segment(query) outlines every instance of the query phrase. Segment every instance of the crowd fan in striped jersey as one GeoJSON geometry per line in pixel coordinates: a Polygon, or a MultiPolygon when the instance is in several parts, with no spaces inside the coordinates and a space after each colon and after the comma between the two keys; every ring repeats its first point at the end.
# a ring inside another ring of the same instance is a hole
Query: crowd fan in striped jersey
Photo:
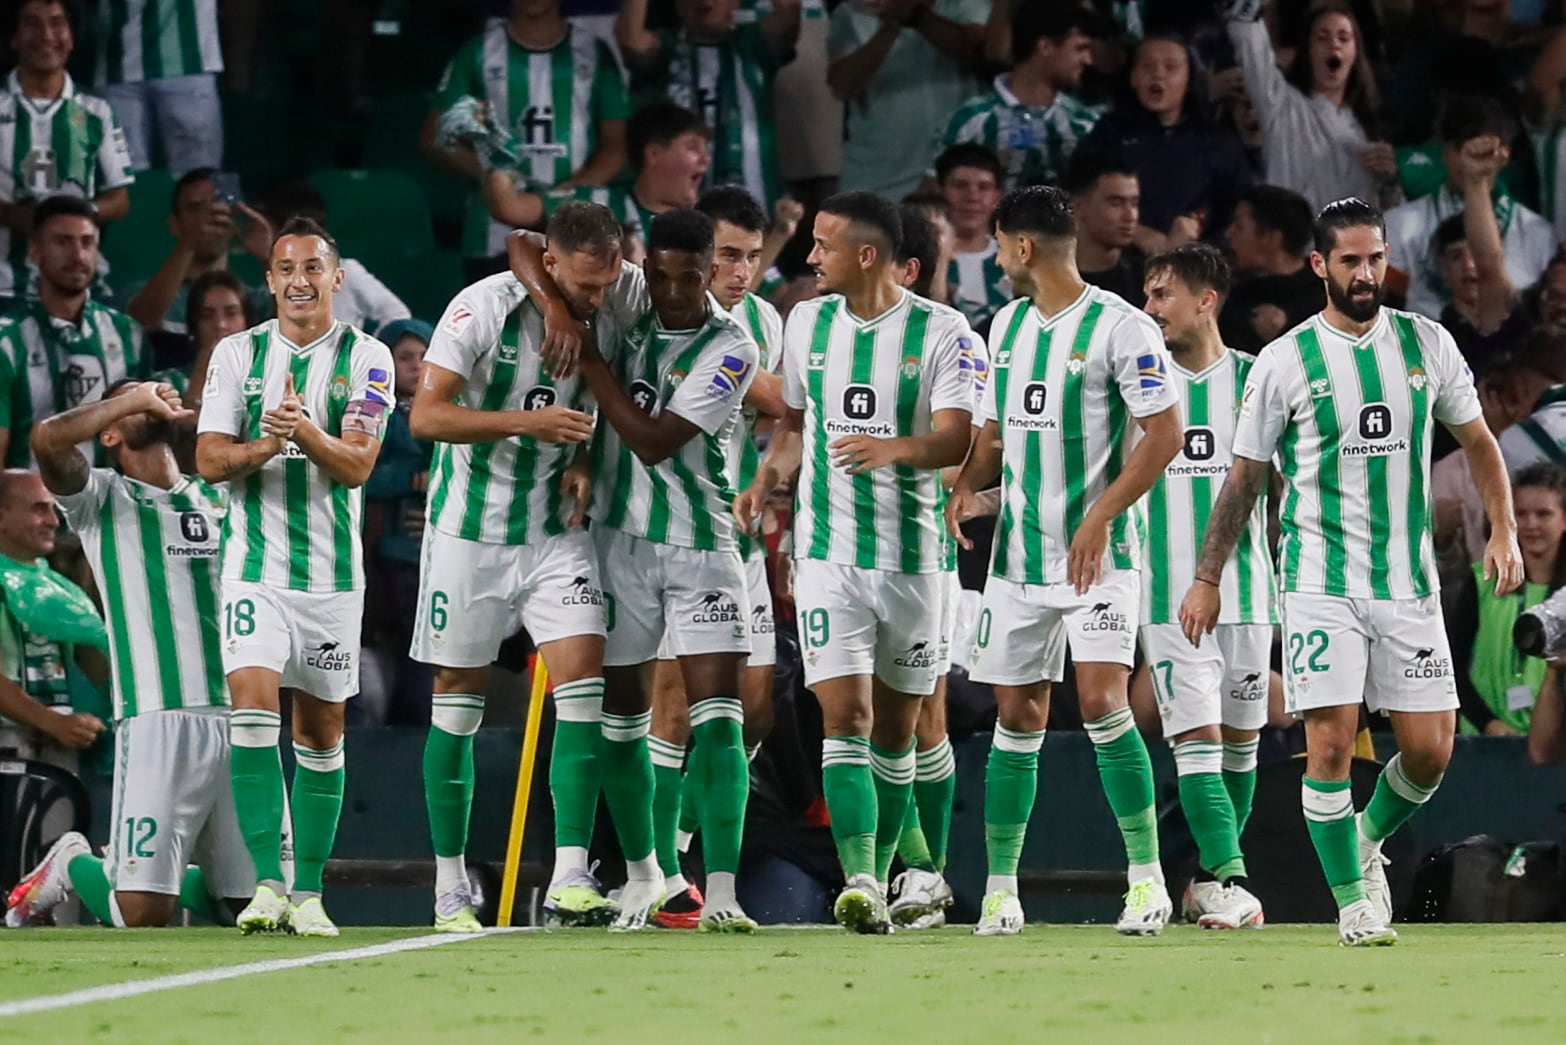
{"type": "Polygon", "coordinates": [[[900,286],[902,223],[896,206],[868,193],[848,192],[824,201],[815,220],[811,263],[822,296],[796,305],[784,327],[784,413],[752,484],[734,499],[734,513],[741,527],[752,528],[773,489],[798,475],[793,538],[798,573],[795,585],[806,685],[814,690],[824,716],[823,788],[846,885],[833,907],[837,922],[860,933],[885,933],[891,928],[885,884],[906,820],[916,774],[915,729],[921,699],[933,692],[941,651],[944,540],[939,521],[941,468],[961,463],[970,442],[973,365],[964,356],[968,325],[957,310],[919,298],[900,286]]]}
{"type": "Polygon", "coordinates": [[[197,465],[204,480],[230,483],[231,505],[222,529],[223,663],[233,698],[231,775],[240,824],[255,865],[255,895],[237,921],[244,933],[289,929],[300,935],[337,936],[321,901],[322,872],[334,843],[344,787],[344,704],[357,690],[363,601],[362,490],[378,457],[385,417],[391,406],[393,360],[385,345],[334,317],[333,300],[344,282],[336,242],[310,219],[295,218],[281,226],[266,275],[278,317],[222,341],[213,352],[198,422],[197,465]],[[292,728],[296,761],[292,795],[297,871],[291,890],[285,890],[281,867],[284,786],[279,751],[281,687],[293,690],[292,728]]]}
{"type": "Polygon", "coordinates": [[[1167,350],[1155,324],[1120,298],[1083,282],[1077,271],[1072,199],[1059,188],[1032,187],[1007,193],[995,214],[1000,261],[1016,288],[1026,296],[998,313],[990,333],[991,377],[984,400],[984,427],[946,505],[948,525],[956,538],[978,492],[1000,476],[1002,504],[969,677],[995,685],[999,717],[986,774],[985,823],[989,876],[977,934],[1010,936],[1023,930],[1016,872],[1034,800],[1052,682],[1061,680],[1069,638],[1083,719],[1096,753],[1101,781],[1127,848],[1129,890],[1116,930],[1130,935],[1155,935],[1163,930],[1172,908],[1160,867],[1151,760],[1134,725],[1127,692],[1141,595],[1140,550],[1130,509],[1161,476],[1182,445],[1178,395],[1170,380],[1167,350]],[[1132,420],[1142,431],[1132,450],[1132,420]]]}
{"type": "MultiPolygon", "coordinates": [[[[773,306],[748,290],[761,264],[768,217],[758,201],[740,186],[721,186],[703,193],[696,208],[713,220],[715,269],[711,290],[714,300],[740,323],[758,347],[758,365],[728,447],[728,465],[734,490],[749,486],[759,463],[754,426],[761,417],[776,418],[783,413],[782,382],[777,374],[782,358],[782,322],[773,306]]],[[[656,920],[667,928],[696,928],[702,897],[694,883],[687,881],[679,861],[700,826],[701,780],[683,769],[691,728],[683,675],[675,659],[668,629],[681,625],[678,617],[667,620],[652,683],[652,721],[648,741],[654,774],[654,828],[659,861],[666,883],[666,898],[656,920]]],[[[745,717],[743,732],[747,761],[753,761],[772,725],[772,689],[776,654],[771,590],[767,580],[767,553],[762,539],[742,530],[734,534],[745,572],[745,598],[742,607],[752,643],[738,690],[745,717]]]]}
{"type": "Polygon", "coordinates": [[[223,123],[216,76],[224,69],[216,0],[171,0],[150,3],[127,0],[106,0],[98,4],[100,42],[95,80],[120,119],[134,167],[139,171],[152,167],[154,126],[164,166],[176,172],[220,165],[223,154],[223,123]]]}
{"type": "Polygon", "coordinates": [[[180,905],[218,924],[229,924],[251,896],[256,880],[230,787],[230,698],[223,672],[219,620],[219,540],[228,508],[227,492],[180,472],[172,447],[177,425],[191,417],[172,385],[119,381],[101,401],[76,407],[42,422],[31,439],[42,476],[84,547],[103,601],[109,629],[116,744],[109,841],[105,858],[93,855],[84,836],[66,832],[8,898],[7,923],[17,926],[36,923],[73,893],[105,926],[166,926],[180,905]],[[95,469],[78,446],[97,441],[115,466],[95,469]]]}
{"type": "Polygon", "coordinates": [[[1198,847],[1201,875],[1188,887],[1183,905],[1186,918],[1206,928],[1258,928],[1264,920],[1261,904],[1249,890],[1240,842],[1254,792],[1259,729],[1267,722],[1275,591],[1266,526],[1266,503],[1259,499],[1223,576],[1224,610],[1215,641],[1194,649],[1183,635],[1177,615],[1179,601],[1190,584],[1213,501],[1232,463],[1232,446],[1242,390],[1255,358],[1224,347],[1216,321],[1230,283],[1228,266],[1215,247],[1189,243],[1148,259],[1145,310],[1160,328],[1171,355],[1170,381],[1179,394],[1183,447],[1137,507],[1144,548],[1140,640],[1166,738],[1174,752],[1181,805],[1198,847]]]}
{"type": "Polygon", "coordinates": [[[982,334],[996,312],[1012,299],[1011,285],[996,260],[997,245],[992,233],[992,216],[1001,196],[1002,168],[994,150],[976,143],[962,143],[945,150],[936,160],[936,177],[954,238],[953,251],[945,281],[953,303],[982,334]]]}
{"type": "MultiPolygon", "coordinates": [[[[543,908],[550,921],[565,925],[606,925],[619,915],[590,872],[588,859],[602,770],[614,759],[603,740],[604,598],[596,552],[582,524],[591,483],[581,456],[593,429],[588,393],[578,376],[544,355],[549,300],[532,293],[508,271],[485,278],[457,293],[436,326],[409,418],[413,436],[436,441],[411,657],[436,667],[431,725],[424,757],[425,789],[436,861],[436,930],[477,932],[464,859],[474,783],[473,737],[482,722],[490,662],[519,623],[527,628],[552,679],[556,718],[549,780],[555,815],[555,862],[543,908]]],[[[572,319],[589,320],[598,312],[635,311],[646,298],[639,272],[621,264],[619,227],[605,207],[569,202],[551,217],[542,258],[572,319]]],[[[624,848],[634,851],[651,831],[648,803],[631,801],[622,787],[604,788],[624,848]]]]}
{"type": "Polygon", "coordinates": [[[1355,198],[1327,204],[1317,216],[1311,267],[1325,285],[1327,305],[1316,317],[1263,348],[1247,379],[1233,442],[1233,465],[1211,512],[1195,574],[1178,613],[1186,635],[1197,648],[1221,620],[1225,577],[1237,544],[1253,527],[1254,507],[1276,459],[1285,484],[1279,559],[1287,711],[1304,719],[1307,751],[1302,800],[1307,826],[1339,910],[1339,937],[1345,945],[1383,945],[1396,940],[1381,844],[1435,794],[1451,756],[1458,699],[1442,614],[1429,504],[1432,423],[1445,425],[1465,451],[1491,527],[1482,569],[1502,595],[1519,587],[1523,572],[1509,485],[1499,449],[1481,414],[1471,375],[1445,329],[1424,317],[1383,307],[1390,256],[1380,209],[1355,198]],[[1400,751],[1387,762],[1367,807],[1356,817],[1348,776],[1362,703],[1389,716],[1400,751]]]}

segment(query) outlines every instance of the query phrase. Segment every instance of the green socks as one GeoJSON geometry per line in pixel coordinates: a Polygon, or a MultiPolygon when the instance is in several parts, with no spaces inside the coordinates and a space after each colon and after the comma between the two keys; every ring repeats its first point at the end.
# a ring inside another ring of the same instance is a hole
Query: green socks
{"type": "Polygon", "coordinates": [[[602,787],[628,866],[649,859],[654,852],[654,832],[652,808],[654,789],[654,771],[649,755],[647,737],[652,712],[647,711],[630,717],[605,713],[602,717],[602,787]]]}
{"type": "Polygon", "coordinates": [[[1334,782],[1320,781],[1305,777],[1302,783],[1302,804],[1308,830],[1329,886],[1340,910],[1366,898],[1359,857],[1358,833],[1349,781],[1334,782]]]}
{"type": "Polygon", "coordinates": [[[989,877],[985,890],[986,894],[1000,890],[1018,894],[1016,876],[1027,828],[1038,790],[1038,764],[1045,731],[1025,732],[1011,730],[997,722],[986,767],[984,812],[986,849],[989,877]]]}
{"type": "MultiPolygon", "coordinates": [[[[307,894],[321,893],[324,867],[333,847],[343,801],[345,774],[344,743],[340,740],[331,749],[315,750],[295,743],[296,767],[291,795],[296,863],[292,896],[300,903],[307,894]]],[[[471,782],[471,758],[469,768],[471,782]]]]}
{"type": "Polygon", "coordinates": [[[1132,885],[1144,879],[1163,880],[1160,866],[1152,769],[1149,754],[1140,734],[1135,728],[1130,708],[1122,708],[1096,720],[1083,723],[1094,746],[1103,788],[1124,839],[1129,866],[1128,879],[1132,885]]]}
{"type": "Polygon", "coordinates": [[[1239,844],[1234,810],[1221,773],[1223,752],[1221,743],[1195,740],[1175,744],[1173,750],[1177,771],[1180,802],[1198,849],[1201,866],[1215,875],[1220,882],[1246,873],[1239,844]]]}
{"type": "Polygon", "coordinates": [[[81,903],[105,926],[115,926],[116,922],[110,902],[111,888],[101,858],[90,854],[84,853],[73,858],[67,868],[72,891],[79,897],[81,903]]]}
{"type": "Polygon", "coordinates": [[[911,807],[916,764],[913,741],[909,742],[908,750],[899,754],[885,751],[872,744],[870,750],[870,765],[877,805],[877,822],[875,846],[875,872],[877,881],[883,883],[889,880],[890,868],[911,807]]]}
{"type": "Polygon", "coordinates": [[[1222,767],[1222,778],[1233,808],[1238,836],[1242,836],[1251,812],[1256,783],[1258,739],[1254,738],[1246,742],[1223,742],[1222,767]]]}
{"type": "Polygon", "coordinates": [[[278,745],[282,718],[277,712],[255,709],[234,709],[230,719],[230,775],[238,822],[254,864],[258,883],[274,883],[278,893],[283,889],[281,850],[284,786],[278,745]]]}
{"type": "Polygon", "coordinates": [[[956,790],[955,761],[949,739],[943,737],[937,745],[928,750],[917,753],[913,797],[917,811],[918,825],[921,829],[935,870],[943,872],[946,862],[952,810],[956,790]]]}
{"type": "Polygon", "coordinates": [[[1428,787],[1414,783],[1403,770],[1400,754],[1393,756],[1385,765],[1373,794],[1365,809],[1361,824],[1365,842],[1373,844],[1380,843],[1400,827],[1431,798],[1439,786],[1440,779],[1428,787]]]}
{"type": "Polygon", "coordinates": [[[684,796],[687,790],[694,793],[694,782],[687,788],[682,780],[685,751],[682,747],[650,735],[647,741],[654,778],[653,806],[652,810],[655,845],[659,867],[667,879],[681,874],[678,856],[677,837],[684,811],[684,796]]]}
{"type": "Polygon", "coordinates": [[[220,900],[212,895],[201,868],[193,866],[187,869],[182,879],[178,902],[181,907],[216,925],[229,926],[234,925],[234,916],[220,900]]]}
{"type": "Polygon", "coordinates": [[[557,848],[575,847],[585,850],[590,848],[600,791],[601,718],[604,682],[601,676],[555,685],[552,693],[556,720],[549,767],[549,783],[555,814],[555,843],[557,848]]]}
{"type": "Polygon", "coordinates": [[[823,740],[823,796],[828,808],[832,832],[845,878],[852,878],[858,875],[874,875],[877,826],[877,808],[875,786],[870,767],[870,744],[867,737],[828,737],[823,740]]]}
{"type": "Polygon", "coordinates": [[[484,697],[470,694],[435,694],[432,699],[432,718],[423,757],[423,771],[427,806],[433,851],[438,858],[460,858],[465,854],[474,784],[473,738],[483,718],[484,697]]]}
{"type": "Polygon", "coordinates": [[[902,830],[897,846],[897,854],[908,868],[935,873],[937,869],[922,827],[917,801],[909,802],[902,830]]]}
{"type": "Polygon", "coordinates": [[[749,766],[743,742],[743,705],[737,697],[716,696],[699,701],[690,707],[693,741],[691,776],[698,792],[704,860],[708,874],[733,874],[738,872],[749,791],[749,766]]]}

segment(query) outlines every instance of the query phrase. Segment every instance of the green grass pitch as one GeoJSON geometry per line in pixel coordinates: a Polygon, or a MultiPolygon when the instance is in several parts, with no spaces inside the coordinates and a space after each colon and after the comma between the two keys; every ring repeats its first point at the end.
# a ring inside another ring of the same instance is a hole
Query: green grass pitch
{"type": "MultiPolygon", "coordinates": [[[[864,939],[833,930],[771,930],[746,938],[658,932],[613,937],[602,931],[521,932],[350,962],[336,962],[0,1019],[0,1041],[9,1042],[416,1042],[439,1041],[792,1042],[1196,1042],[1498,1042],[1508,1044],[1566,1041],[1566,927],[1506,926],[1404,926],[1397,947],[1366,950],[1339,949],[1331,926],[1272,926],[1258,932],[1208,933],[1180,925],[1153,940],[1122,939],[1107,927],[1032,926],[1019,938],[980,941],[962,929],[864,939]]],[[[132,980],[358,947],[425,934],[407,930],[348,929],[338,941],[250,938],[214,929],[119,932],[94,929],[51,929],[0,935],[0,1003],[132,980]]]]}

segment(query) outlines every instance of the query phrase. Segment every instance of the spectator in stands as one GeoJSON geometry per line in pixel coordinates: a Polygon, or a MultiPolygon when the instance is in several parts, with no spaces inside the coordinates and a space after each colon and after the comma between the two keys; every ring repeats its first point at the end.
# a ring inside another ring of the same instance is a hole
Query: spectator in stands
{"type": "Polygon", "coordinates": [[[783,195],[773,125],[773,82],[779,69],[792,59],[800,28],[801,0],[772,0],[769,12],[750,23],[737,22],[738,0],[675,0],[681,26],[675,31],[654,32],[648,21],[648,0],[627,0],[616,23],[616,34],[638,98],[663,97],[700,115],[711,131],[714,156],[707,184],[740,184],[768,208],[783,195]]]}
{"type": "Polygon", "coordinates": [[[1438,319],[1451,296],[1441,281],[1432,243],[1438,226],[1448,216],[1471,204],[1492,206],[1500,233],[1505,272],[1513,287],[1530,285],[1541,276],[1555,249],[1554,231],[1546,220],[1496,188],[1496,176],[1511,158],[1508,143],[1515,132],[1516,122],[1497,101],[1481,97],[1457,97],[1448,101],[1439,127],[1448,181],[1439,191],[1392,209],[1385,215],[1389,258],[1388,287],[1404,293],[1408,309],[1438,319]]]}
{"type": "Polygon", "coordinates": [[[415,725],[428,723],[433,669],[409,658],[419,584],[420,547],[425,521],[425,499],[434,444],[413,437],[408,423],[409,409],[420,379],[424,355],[434,334],[431,324],[409,318],[389,323],[379,335],[391,349],[394,363],[396,405],[387,422],[381,453],[366,485],[366,547],[373,558],[365,573],[371,596],[366,598],[366,646],[376,651],[386,700],[377,724],[415,725]]]}
{"type": "MultiPolygon", "coordinates": [[[[184,174],[174,187],[167,227],[177,240],[167,259],[148,280],[123,288],[124,311],[148,330],[187,334],[186,318],[190,288],[204,274],[228,269],[230,249],[237,238],[257,258],[270,259],[271,225],[261,214],[238,199],[231,204],[219,198],[213,178],[218,172],[211,167],[199,167],[184,174]],[[242,236],[235,225],[235,209],[246,219],[242,236]]],[[[258,312],[270,308],[271,296],[262,288],[250,288],[246,292],[258,312]]]]}
{"type": "Polygon", "coordinates": [[[1532,313],[1541,324],[1566,328],[1566,251],[1558,250],[1549,263],[1539,282],[1530,293],[1536,303],[1532,313]]]}
{"type": "Polygon", "coordinates": [[[1077,231],[1076,263],[1083,281],[1118,295],[1139,309],[1146,301],[1143,285],[1144,256],[1134,245],[1139,219],[1139,183],[1134,169],[1115,155],[1081,150],[1073,157],[1062,187],[1071,194],[1076,215],[1077,231]]]}
{"type": "Polygon", "coordinates": [[[1035,1],[1018,5],[1011,22],[1012,69],[996,78],[990,91],[966,101],[948,119],[939,141],[941,149],[963,142],[977,142],[997,151],[1005,172],[1004,191],[1027,185],[1059,182],[1078,143],[1092,130],[1102,111],[1073,96],[1093,58],[1093,40],[1102,35],[1100,18],[1081,4],[1035,1]]]}
{"type": "Polygon", "coordinates": [[[1562,692],[1560,684],[1561,671],[1566,670],[1566,659],[1551,664],[1533,711],[1528,738],[1529,758],[1538,765],[1549,765],[1566,761],[1566,696],[1562,692]]]}
{"type": "Polygon", "coordinates": [[[1002,166],[993,149],[972,142],[948,147],[936,161],[936,175],[953,235],[953,254],[945,281],[953,297],[952,303],[964,313],[973,329],[983,332],[996,312],[1013,298],[1010,281],[996,259],[998,245],[991,232],[993,214],[1001,197],[1002,166]]]}
{"type": "MultiPolygon", "coordinates": [[[[514,167],[533,188],[567,190],[578,185],[606,186],[625,166],[625,122],[631,111],[620,67],[606,43],[562,18],[558,0],[512,0],[510,20],[497,18],[458,51],[443,73],[420,141],[425,154],[442,165],[480,182],[491,165],[514,167]],[[470,143],[449,147],[436,143],[439,117],[465,98],[483,102],[485,120],[496,136],[509,143],[499,155],[477,151],[470,143]]],[[[491,218],[477,192],[469,206],[463,239],[466,275],[470,282],[506,268],[504,237],[511,229],[491,218]]]]}
{"type": "Polygon", "coordinates": [[[48,567],[46,557],[54,550],[59,523],[54,500],[37,474],[16,469],[0,472],[0,611],[0,756],[43,760],[75,771],[76,752],[91,746],[105,725],[93,715],[70,713],[68,666],[73,644],[94,627],[101,638],[104,630],[86,593],[48,567]],[[19,599],[7,591],[40,596],[19,599]]]}
{"type": "Polygon", "coordinates": [[[100,399],[105,389],[122,378],[146,376],[142,329],[126,315],[93,301],[89,293],[97,268],[99,235],[93,203],[71,195],[49,196],[34,208],[28,258],[38,270],[37,296],[21,302],[0,329],[0,459],[15,467],[31,466],[30,431],[33,424],[60,411],[100,399]]]}
{"type": "Polygon", "coordinates": [[[711,164],[708,126],[698,114],[667,101],[656,101],[640,108],[628,123],[627,144],[635,180],[628,186],[593,187],[579,186],[567,193],[535,193],[518,184],[510,171],[491,170],[484,180],[484,198],[491,217],[509,227],[542,229],[545,220],[563,203],[573,199],[608,205],[631,235],[643,240],[654,215],[669,210],[694,205],[711,164]]]}
{"type": "MultiPolygon", "coordinates": [[[[1472,476],[1468,455],[1464,453],[1448,453],[1431,466],[1432,525],[1433,543],[1443,587],[1454,585],[1469,573],[1472,564],[1481,560],[1489,533],[1484,503],[1472,476]]],[[[1514,393],[1515,379],[1512,365],[1507,361],[1476,374],[1476,387],[1486,426],[1498,438],[1517,421],[1527,416],[1532,400],[1519,407],[1514,393]]]]}
{"type": "Polygon", "coordinates": [[[1535,464],[1515,475],[1513,492],[1518,540],[1526,572],[1522,589],[1504,596],[1496,595],[1494,578],[1486,578],[1484,563],[1475,562],[1458,587],[1449,594],[1445,617],[1461,709],[1460,727],[1466,732],[1511,736],[1528,733],[1532,711],[1545,679],[1547,664],[1543,660],[1519,656],[1512,643],[1512,631],[1521,612],[1537,604],[1566,583],[1566,561],[1561,554],[1562,539],[1566,534],[1566,474],[1552,464],[1535,464]]]}
{"type": "Polygon", "coordinates": [[[1246,93],[1255,107],[1262,133],[1265,181],[1301,193],[1315,210],[1339,198],[1358,197],[1385,206],[1392,202],[1397,183],[1397,165],[1391,145],[1376,139],[1378,92],[1358,23],[1344,0],[1327,0],[1310,8],[1305,43],[1297,49],[1287,72],[1280,70],[1266,26],[1259,20],[1264,4],[1258,0],[1230,0],[1228,27],[1230,38],[1244,74],[1246,93]]]}
{"type": "Polygon", "coordinates": [[[152,167],[152,128],[155,121],[165,167],[178,173],[222,164],[224,135],[216,75],[223,69],[217,0],[170,0],[140,4],[99,0],[100,31],[96,82],[120,119],[135,170],[152,167]]]}
{"type": "Polygon", "coordinates": [[[1311,244],[1314,219],[1309,203],[1299,194],[1280,187],[1261,184],[1252,186],[1241,197],[1225,236],[1237,277],[1220,313],[1220,329],[1225,345],[1252,353],[1322,309],[1326,300],[1322,281],[1304,261],[1311,244]]]}
{"type": "Polygon", "coordinates": [[[934,144],[929,128],[940,126],[958,105],[977,92],[979,84],[973,74],[982,55],[987,2],[978,0],[848,0],[832,11],[830,27],[828,82],[835,97],[846,105],[846,136],[839,190],[867,190],[891,199],[901,199],[915,190],[934,159],[934,144]]]}
{"type": "Polygon", "coordinates": [[[194,342],[195,354],[188,380],[183,390],[185,407],[198,412],[201,408],[212,351],[222,339],[250,328],[260,321],[253,293],[232,273],[222,268],[203,273],[190,286],[186,300],[185,326],[194,342]]]}
{"type": "Polygon", "coordinates": [[[1541,326],[1531,331],[1509,366],[1512,384],[1509,395],[1519,419],[1497,438],[1510,474],[1516,475],[1528,465],[1544,462],[1566,467],[1566,327],[1541,326]]]}
{"type": "Polygon", "coordinates": [[[1443,287],[1448,288],[1452,298],[1439,319],[1455,341],[1471,369],[1480,373],[1508,356],[1517,347],[1535,323],[1506,275],[1500,232],[1486,194],[1477,205],[1465,205],[1464,212],[1446,217],[1437,229],[1433,243],[1443,287]],[[1470,226],[1477,226],[1477,234],[1470,232],[1470,226]]]}
{"type": "Polygon", "coordinates": [[[96,221],[109,224],[129,212],[128,186],[134,178],[124,137],[107,101],[78,91],[66,68],[75,43],[66,0],[23,0],[11,7],[7,38],[18,61],[0,98],[0,167],[10,173],[0,181],[0,299],[21,295],[28,281],[25,269],[33,210],[44,198],[57,194],[77,195],[96,204],[96,221]]]}
{"type": "Polygon", "coordinates": [[[1186,44],[1176,36],[1148,36],[1138,43],[1131,70],[1129,90],[1118,104],[1102,117],[1081,145],[1084,150],[1118,152],[1137,173],[1142,192],[1137,246],[1149,255],[1198,238],[1217,239],[1228,228],[1239,195],[1252,180],[1241,140],[1231,126],[1209,120],[1204,114],[1201,93],[1192,82],[1194,63],[1186,44]]]}

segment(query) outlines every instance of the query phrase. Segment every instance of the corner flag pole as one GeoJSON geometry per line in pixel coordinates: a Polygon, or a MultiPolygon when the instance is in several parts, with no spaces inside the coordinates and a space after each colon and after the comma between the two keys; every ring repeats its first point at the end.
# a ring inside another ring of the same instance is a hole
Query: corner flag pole
{"type": "Polygon", "coordinates": [[[548,677],[542,658],[535,655],[532,676],[532,681],[508,840],[497,920],[499,927],[511,926],[521,861],[526,819],[529,803],[548,677]]]}

